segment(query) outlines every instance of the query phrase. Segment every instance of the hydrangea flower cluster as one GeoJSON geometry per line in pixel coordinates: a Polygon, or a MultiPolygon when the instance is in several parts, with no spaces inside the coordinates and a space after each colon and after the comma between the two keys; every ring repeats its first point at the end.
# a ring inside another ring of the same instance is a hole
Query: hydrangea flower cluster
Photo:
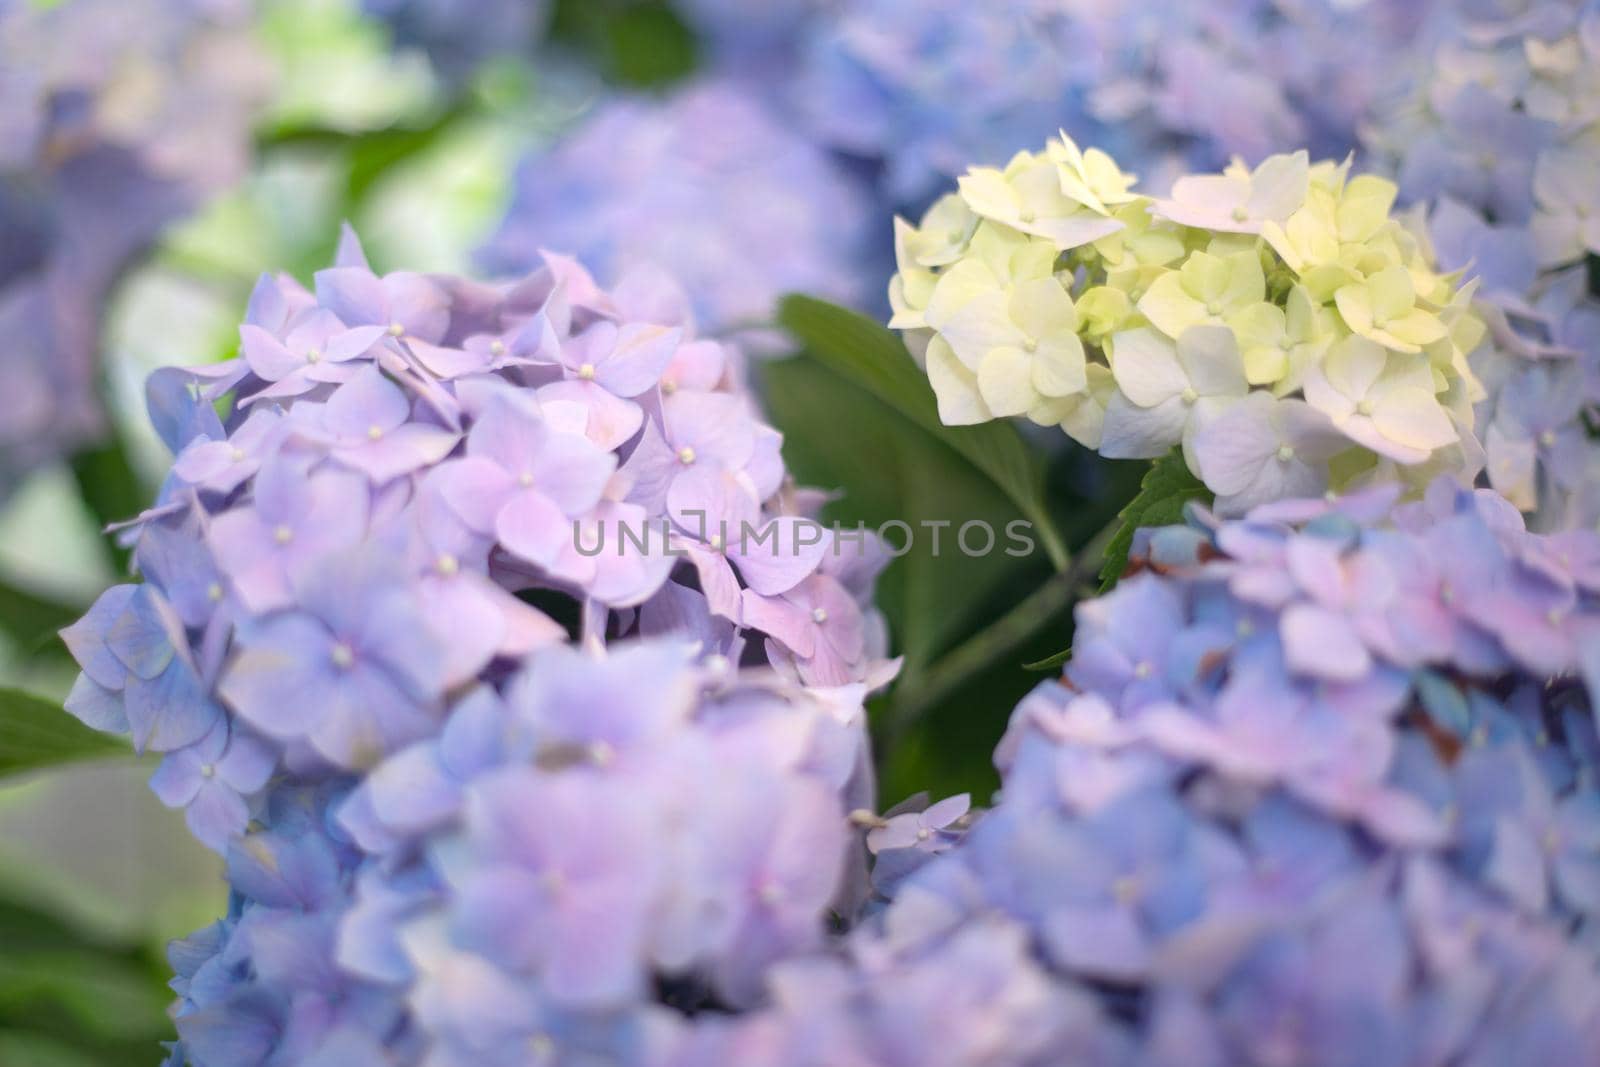
{"type": "Polygon", "coordinates": [[[276,786],[261,826],[230,845],[227,865],[236,900],[228,918],[173,947],[181,1044],[172,1062],[197,1067],[270,1063],[496,1065],[581,1062],[648,1063],[689,1027],[688,1012],[748,1003],[770,962],[820,946],[832,913],[853,914],[864,894],[861,857],[844,815],[869,796],[858,686],[834,692],[801,689],[770,673],[731,670],[690,641],[657,638],[619,644],[602,656],[557,643],[535,652],[504,682],[473,687],[450,709],[439,732],[379,763],[353,790],[346,780],[276,786]]]}
{"type": "Polygon", "coordinates": [[[1396,187],[1378,176],[1348,176],[1348,164],[1309,163],[1306,152],[1269,157],[1252,171],[1237,162],[1222,174],[1185,176],[1167,198],[1151,199],[1131,191],[1134,180],[1098,149],[1083,151],[1065,133],[1042,152],[1020,152],[1003,168],[974,167],[914,225],[896,220],[898,273],[891,283],[892,322],[925,363],[945,423],[958,425],[1023,414],[1041,425],[1059,425],[1076,440],[1113,458],[1153,458],[1180,444],[1189,467],[1217,496],[1217,509],[1230,516],[1270,500],[1317,495],[1373,478],[1424,481],[1442,468],[1469,475],[1481,464],[1470,407],[1483,394],[1465,359],[1484,331],[1469,311],[1471,289],[1434,270],[1424,242],[1390,212],[1396,187]]]}
{"type": "Polygon", "coordinates": [[[178,947],[180,1064],[526,1062],[527,1048],[565,1050],[654,1030],[658,1002],[742,1002],[769,959],[816,944],[831,906],[847,917],[861,896],[844,813],[872,801],[861,701],[892,670],[869,594],[882,555],[869,542],[839,540],[805,513],[818,499],[788,482],[774,432],[743,390],[738,350],[693,336],[682,297],[665,279],[637,275],[603,291],[577,263],[554,255],[521,282],[492,285],[406,272],[375,275],[348,232],[336,263],[306,289],[288,277],[264,277],[252,297],[235,361],[158,373],[148,386],[153,418],[177,456],[158,503],[127,528],[143,583],[113,587],[63,636],[83,670],[66,706],[83,721],[163,755],[151,785],[228,864],[234,903],[225,922],[178,947]],[[496,1033],[508,1042],[497,1060],[480,1046],[496,1033]]]}
{"type": "Polygon", "coordinates": [[[1368,137],[1384,166],[1396,176],[1403,196],[1428,204],[1432,238],[1442,263],[1481,277],[1480,311],[1490,326],[1491,342],[1475,353],[1474,364],[1490,393],[1479,409],[1491,484],[1547,528],[1600,523],[1600,451],[1589,431],[1600,413],[1600,302],[1589,266],[1600,253],[1600,196],[1594,176],[1600,168],[1600,14],[1591,3],[1544,4],[1523,14],[1493,8],[1454,28],[1409,96],[1387,109],[1368,137]]]}
{"type": "Polygon", "coordinates": [[[104,418],[96,391],[99,326],[112,286],[126,263],[168,224],[243,172],[249,153],[249,118],[269,79],[243,28],[249,4],[193,0],[67,0],[53,4],[0,4],[0,326],[8,340],[0,360],[10,392],[10,411],[0,430],[0,497],[26,470],[102,432],[104,418]]]}
{"type": "Polygon", "coordinates": [[[1240,1067],[1352,1063],[1382,1067],[1595,1061],[1600,1039],[1600,745],[1593,699],[1576,676],[1583,667],[1600,686],[1600,536],[1532,536],[1503,498],[1440,478],[1419,502],[1394,507],[1394,486],[1340,499],[1272,504],[1231,522],[1196,512],[1196,525],[1142,532],[1134,553],[1144,570],[1078,610],[1075,653],[1063,679],[1044,683],[1018,707],[995,756],[1004,780],[998,803],[952,844],[948,829],[925,825],[893,842],[925,853],[875,920],[852,934],[844,960],[786,962],[773,973],[774,1012],[737,1027],[705,1062],[971,1065],[980,1063],[1240,1067]]]}
{"type": "Polygon", "coordinates": [[[363,10],[389,25],[396,46],[423,50],[440,76],[456,84],[469,78],[485,60],[495,56],[531,51],[543,35],[549,17],[548,0],[394,0],[363,0],[363,10]]]}
{"type": "Polygon", "coordinates": [[[672,272],[692,295],[697,319],[709,329],[724,330],[770,321],[778,296],[801,290],[848,303],[863,295],[863,238],[869,213],[864,196],[827,154],[796,134],[736,82],[712,78],[659,101],[628,96],[610,100],[547,151],[528,158],[519,170],[514,201],[500,230],[482,253],[493,270],[527,270],[547,248],[578,256],[604,277],[647,265],[672,272]]]}
{"type": "Polygon", "coordinates": [[[948,0],[865,0],[814,22],[802,46],[804,65],[794,89],[795,106],[820,142],[884,164],[889,203],[917,208],[973,161],[999,166],[1017,149],[1064,127],[1084,140],[1108,145],[1146,171],[1162,174],[1222,166],[1236,153],[1254,162],[1283,145],[1309,145],[1317,154],[1342,155],[1355,145],[1355,127],[1401,54],[1420,35],[1430,4],[1392,0],[1347,5],[1333,0],[1231,0],[1227,3],[1156,5],[1083,0],[1041,4],[1027,0],[996,0],[979,4],[948,0]]]}

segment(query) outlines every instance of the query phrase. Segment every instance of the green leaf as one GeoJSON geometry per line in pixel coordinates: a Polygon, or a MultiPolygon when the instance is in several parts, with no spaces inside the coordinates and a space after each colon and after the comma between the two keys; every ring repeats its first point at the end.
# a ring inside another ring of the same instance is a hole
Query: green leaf
{"type": "Polygon", "coordinates": [[[18,586],[0,581],[0,629],[24,654],[33,655],[45,650],[65,652],[56,637],[57,631],[73,622],[84,613],[81,607],[56,600],[18,586]]]}
{"type": "Polygon", "coordinates": [[[0,688],[0,775],[7,775],[68,762],[126,754],[129,750],[123,741],[87,727],[55,703],[19,690],[0,688]]]}
{"type": "Polygon", "coordinates": [[[858,313],[804,295],[790,295],[781,302],[778,322],[804,345],[808,353],[839,375],[883,401],[962,456],[997,485],[1032,524],[1057,570],[1066,567],[1069,556],[1045,502],[1043,473],[1035,457],[1012,424],[999,420],[977,426],[947,427],[940,421],[932,388],[896,334],[858,313]]]}
{"type": "Polygon", "coordinates": [[[1109,590],[1126,571],[1134,534],[1139,528],[1171,525],[1182,522],[1185,505],[1192,501],[1211,502],[1212,494],[1188,468],[1180,451],[1176,450],[1156,460],[1142,480],[1140,491],[1119,515],[1120,526],[1108,545],[1100,574],[1102,592],[1109,590]]]}
{"type": "Polygon", "coordinates": [[[45,1004],[59,1009],[90,1034],[98,1038],[157,1037],[167,1032],[166,1006],[170,999],[149,973],[131,961],[109,953],[84,949],[10,952],[0,956],[0,1012],[15,1018],[45,1004]]]}
{"type": "MultiPolygon", "coordinates": [[[[908,524],[913,532],[910,550],[892,562],[879,581],[876,602],[889,620],[896,651],[908,657],[904,677],[912,676],[979,623],[995,607],[1002,583],[1023,572],[1034,585],[1048,569],[1041,558],[1018,558],[1004,554],[1006,524],[1023,518],[1017,508],[992,482],[941,441],[815,359],[808,356],[764,363],[759,370],[767,412],[784,435],[785,462],[799,483],[840,491],[839,497],[825,511],[825,518],[850,528],[860,523],[875,530],[894,520],[908,524]],[[984,522],[997,532],[999,548],[985,555],[966,556],[955,542],[961,524],[976,520],[984,522]],[[944,523],[939,553],[933,553],[930,532],[922,523],[944,523]]],[[[884,533],[896,547],[904,544],[904,530],[895,526],[884,533]]]]}
{"type": "MultiPolygon", "coordinates": [[[[120,436],[114,430],[98,444],[75,453],[70,460],[71,469],[85,505],[102,527],[134,517],[146,507],[152,496],[130,461],[120,436]]],[[[102,541],[116,570],[120,573],[127,568],[128,552],[109,537],[102,541]]]]}

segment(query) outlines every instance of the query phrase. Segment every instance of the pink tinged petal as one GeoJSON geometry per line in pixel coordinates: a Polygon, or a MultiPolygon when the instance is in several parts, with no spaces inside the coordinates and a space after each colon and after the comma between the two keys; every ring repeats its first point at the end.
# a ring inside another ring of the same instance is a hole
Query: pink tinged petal
{"type": "Polygon", "coordinates": [[[495,594],[499,590],[492,583],[473,581],[480,576],[459,573],[451,577],[424,578],[419,591],[431,617],[442,621],[438,634],[443,652],[443,674],[446,687],[452,687],[474,678],[504,644],[508,629],[505,612],[495,594]]]}
{"type": "Polygon", "coordinates": [[[335,451],[334,458],[339,462],[362,472],[376,485],[382,485],[401,476],[438,462],[450,453],[459,439],[459,435],[446,429],[422,424],[406,424],[384,432],[377,438],[335,451]]]}
{"type": "Polygon", "coordinates": [[[488,349],[471,349],[440,347],[418,340],[409,342],[412,352],[429,372],[442,379],[450,379],[480,372],[489,367],[491,361],[488,349]]]}
{"type": "Polygon", "coordinates": [[[636,434],[643,423],[643,411],[637,404],[614,395],[593,381],[571,380],[543,386],[536,393],[541,404],[560,405],[582,414],[581,432],[600,449],[608,452],[618,448],[636,434]]]}
{"type": "Polygon", "coordinates": [[[263,272],[257,279],[247,304],[245,323],[271,331],[278,331],[286,324],[289,313],[289,306],[277,279],[263,272]]]}
{"type": "Polygon", "coordinates": [[[386,331],[382,326],[372,325],[356,327],[333,334],[327,340],[322,350],[323,360],[333,363],[343,363],[365,354],[384,336],[386,331]]]}
{"type": "Polygon", "coordinates": [[[391,431],[405,422],[409,414],[409,405],[401,388],[388,380],[374,364],[365,368],[333,394],[323,409],[323,425],[341,440],[351,442],[366,440],[374,429],[382,433],[391,431]]]}
{"type": "Polygon", "coordinates": [[[1118,220],[1091,214],[1061,218],[1041,219],[1032,224],[1028,229],[1052,240],[1060,250],[1067,250],[1094,242],[1119,231],[1124,228],[1124,224],[1118,220]]]}
{"type": "Polygon", "coordinates": [[[945,828],[963,816],[970,810],[971,802],[970,794],[959,794],[934,803],[921,814],[921,824],[931,827],[945,828]]]}
{"type": "Polygon", "coordinates": [[[616,456],[600,449],[587,438],[554,431],[546,437],[542,447],[527,469],[537,487],[570,517],[589,511],[599,503],[607,482],[616,468],[616,456]]]}
{"type": "Polygon", "coordinates": [[[741,589],[732,567],[721,554],[692,545],[687,548],[690,560],[698,575],[701,590],[712,612],[738,624],[741,619],[741,589]]]}
{"type": "Polygon", "coordinates": [[[450,299],[446,291],[423,275],[407,271],[398,271],[382,277],[381,283],[386,299],[386,304],[393,321],[404,328],[404,336],[420,338],[424,341],[438,343],[449,329],[450,299]]]}
{"type": "Polygon", "coordinates": [[[730,394],[678,392],[663,402],[666,434],[676,452],[688,445],[699,459],[715,458],[733,471],[742,468],[750,458],[755,444],[754,423],[744,398],[730,394]]]}
{"type": "Polygon", "coordinates": [[[208,532],[208,541],[219,568],[228,578],[234,591],[251,611],[262,612],[285,606],[290,602],[287,577],[274,535],[274,528],[269,527],[250,509],[223,513],[214,520],[208,532]]]}
{"type": "Polygon", "coordinates": [[[1298,673],[1332,681],[1358,681],[1367,675],[1372,665],[1371,656],[1350,621],[1344,614],[1303,602],[1292,606],[1283,613],[1279,629],[1288,666],[1298,673]]]}
{"type": "Polygon", "coordinates": [[[652,523],[646,512],[634,505],[606,503],[597,511],[596,518],[606,531],[608,545],[621,546],[621,551],[611,547],[594,560],[594,574],[585,583],[591,596],[612,607],[631,607],[642,603],[655,593],[666,580],[679,557],[667,554],[665,531],[652,523]],[[633,531],[633,538],[622,535],[624,530],[633,531]]]}
{"type": "Polygon", "coordinates": [[[305,368],[308,364],[304,357],[295,355],[270,333],[256,326],[242,325],[239,330],[242,355],[254,374],[265,381],[275,382],[305,368]]]}
{"type": "Polygon", "coordinates": [[[521,490],[513,493],[497,514],[494,524],[495,535],[505,548],[525,560],[548,567],[570,543],[573,533],[573,523],[552,500],[537,491],[521,490]]]}
{"type": "Polygon", "coordinates": [[[621,397],[634,397],[656,385],[682,339],[682,329],[637,323],[631,323],[621,328],[613,348],[597,367],[596,380],[608,390],[621,397]]]}
{"type": "Polygon", "coordinates": [[[1281,444],[1271,422],[1271,410],[1275,402],[1270,395],[1260,391],[1252,393],[1201,428],[1195,436],[1193,449],[1200,476],[1207,486],[1220,495],[1238,494],[1247,489],[1259,475],[1263,465],[1271,461],[1281,444]]]}
{"type": "Polygon", "coordinates": [[[873,828],[866,836],[866,845],[874,854],[885,851],[912,847],[918,843],[918,833],[920,826],[915,813],[896,816],[888,820],[885,826],[873,828]]]}
{"type": "Polygon", "coordinates": [[[568,635],[562,626],[545,614],[502,590],[500,597],[505,625],[505,636],[497,653],[510,658],[521,657],[539,648],[565,641],[568,635]]]}
{"type": "Polygon", "coordinates": [[[389,317],[388,300],[383,283],[369,270],[363,267],[337,267],[317,272],[314,277],[314,285],[318,304],[334,313],[348,326],[373,325],[387,326],[389,317]]]}
{"type": "MultiPolygon", "coordinates": [[[[448,507],[471,529],[481,534],[492,534],[495,529],[496,518],[508,498],[517,489],[513,475],[491,460],[470,456],[452,461],[439,468],[438,485],[448,507]]],[[[472,439],[469,435],[468,448],[472,449],[472,439]]]]}
{"type": "Polygon", "coordinates": [[[741,595],[741,611],[745,626],[764,632],[781,643],[795,655],[802,658],[811,657],[816,650],[816,626],[808,608],[779,597],[764,597],[747,588],[741,595]]]}
{"type": "Polygon", "coordinates": [[[727,551],[747,585],[761,595],[772,596],[788,591],[817,570],[831,547],[831,538],[826,528],[814,520],[795,516],[778,516],[756,530],[743,529],[727,544],[727,551]]]}
{"type": "Polygon", "coordinates": [[[696,462],[686,468],[679,464],[680,474],[672,481],[666,500],[668,514],[677,527],[693,538],[722,548],[736,545],[747,528],[753,529],[759,521],[759,502],[746,480],[717,464],[696,462]]]}

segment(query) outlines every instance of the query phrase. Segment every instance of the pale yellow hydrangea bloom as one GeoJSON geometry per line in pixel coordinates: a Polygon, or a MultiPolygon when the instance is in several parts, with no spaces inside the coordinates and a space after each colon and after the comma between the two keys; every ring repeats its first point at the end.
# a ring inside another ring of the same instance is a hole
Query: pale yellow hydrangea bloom
{"type": "Polygon", "coordinates": [[[1012,415],[1060,427],[1080,443],[1115,456],[1152,456],[1180,444],[1191,468],[1217,492],[1223,509],[1380,479],[1418,483],[1422,471],[1474,474],[1484,455],[1472,432],[1472,403],[1484,395],[1465,358],[1483,337],[1484,326],[1470,311],[1471,289],[1433,267],[1431,252],[1412,219],[1392,215],[1396,187],[1379,177],[1350,174],[1350,161],[1310,163],[1303,152],[1271,157],[1252,170],[1236,162],[1222,174],[1184,177],[1160,202],[1143,197],[1109,156],[1060,136],[1041,152],[1020,152],[1003,168],[974,168],[915,225],[896,219],[897,274],[891,283],[892,322],[925,365],[945,422],[964,425],[1012,415]]]}

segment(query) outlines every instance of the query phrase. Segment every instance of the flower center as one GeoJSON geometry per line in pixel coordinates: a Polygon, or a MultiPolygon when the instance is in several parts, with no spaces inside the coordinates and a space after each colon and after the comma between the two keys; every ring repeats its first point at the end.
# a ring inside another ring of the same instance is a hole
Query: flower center
{"type": "Polygon", "coordinates": [[[293,538],[293,531],[288,525],[279,525],[274,529],[273,534],[274,539],[277,544],[282,545],[288,544],[293,538]]]}
{"type": "Polygon", "coordinates": [[[402,336],[405,332],[405,328],[402,323],[395,321],[390,324],[387,329],[389,335],[397,338],[402,336]]]}
{"type": "Polygon", "coordinates": [[[383,435],[383,429],[379,426],[375,424],[369,426],[367,430],[367,435],[370,440],[375,441],[379,440],[383,435]]]}
{"type": "Polygon", "coordinates": [[[1289,444],[1283,444],[1277,449],[1276,456],[1279,462],[1283,463],[1287,463],[1294,459],[1295,453],[1294,449],[1289,444]]]}
{"type": "Polygon", "coordinates": [[[234,446],[230,451],[230,458],[235,462],[242,462],[246,457],[246,452],[242,449],[234,446]]]}
{"type": "Polygon", "coordinates": [[[1024,208],[1019,213],[1019,220],[1025,224],[1031,224],[1036,220],[1037,216],[1035,212],[1031,209],[1024,208]]]}
{"type": "Polygon", "coordinates": [[[1232,219],[1236,222],[1244,222],[1248,217],[1248,210],[1242,205],[1238,205],[1233,208],[1231,214],[1232,219]]]}
{"type": "Polygon", "coordinates": [[[496,357],[504,355],[507,350],[505,344],[501,341],[497,339],[490,343],[489,347],[489,351],[491,355],[496,357]]]}
{"type": "Polygon", "coordinates": [[[661,392],[665,395],[669,396],[675,393],[678,388],[677,382],[671,378],[663,378],[660,383],[661,392]]]}
{"type": "Polygon", "coordinates": [[[692,465],[696,459],[696,452],[691,446],[684,446],[678,451],[677,456],[680,463],[685,466],[692,465]]]}
{"type": "Polygon", "coordinates": [[[596,373],[596,369],[594,364],[586,362],[579,367],[578,372],[578,377],[583,380],[594,380],[596,373]]]}
{"type": "Polygon", "coordinates": [[[346,643],[341,641],[334,644],[330,652],[330,660],[336,668],[343,670],[350,668],[354,663],[355,658],[353,649],[346,643]]]}
{"type": "Polygon", "coordinates": [[[441,553],[435,563],[436,570],[440,575],[450,576],[456,574],[459,569],[459,561],[454,555],[447,553],[441,553]]]}
{"type": "Polygon", "coordinates": [[[312,347],[305,352],[305,357],[306,362],[315,364],[321,360],[322,354],[319,349],[312,347]]]}
{"type": "Polygon", "coordinates": [[[815,607],[811,613],[811,617],[817,625],[825,624],[829,618],[828,612],[823,607],[815,607]]]}
{"type": "Polygon", "coordinates": [[[534,479],[531,473],[527,472],[523,472],[517,477],[518,485],[522,488],[528,488],[532,487],[534,483],[534,479]]]}
{"type": "Polygon", "coordinates": [[[215,766],[210,763],[205,763],[198,769],[203,778],[210,779],[214,777],[216,772],[215,766]]]}
{"type": "Polygon", "coordinates": [[[1356,404],[1356,409],[1357,413],[1363,416],[1371,416],[1373,409],[1372,402],[1368,399],[1364,398],[1356,404]]]}
{"type": "Polygon", "coordinates": [[[1191,387],[1186,387],[1181,394],[1181,399],[1185,405],[1192,405],[1196,403],[1198,399],[1198,395],[1195,389],[1191,387]]]}
{"type": "Polygon", "coordinates": [[[1539,440],[1542,445],[1547,448],[1551,448],[1556,444],[1557,436],[1554,431],[1547,429],[1540,434],[1539,440]]]}

